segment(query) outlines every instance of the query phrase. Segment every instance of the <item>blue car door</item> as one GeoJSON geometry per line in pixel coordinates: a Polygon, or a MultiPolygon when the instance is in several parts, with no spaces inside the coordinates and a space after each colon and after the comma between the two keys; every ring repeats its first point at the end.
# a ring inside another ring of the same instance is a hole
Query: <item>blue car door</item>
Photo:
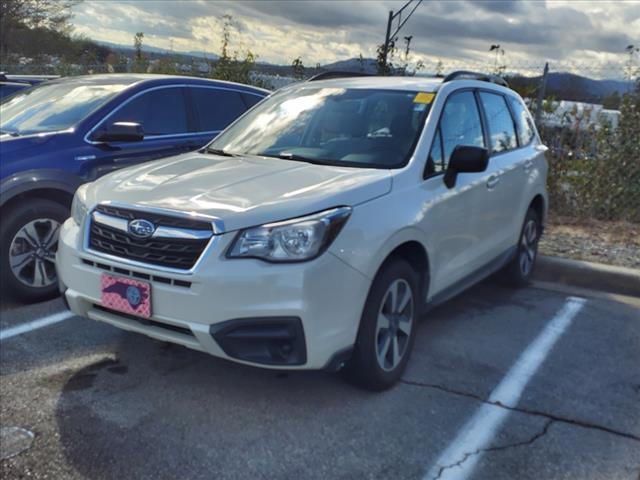
{"type": "Polygon", "coordinates": [[[182,86],[161,86],[143,91],[124,101],[95,126],[85,137],[86,145],[74,159],[85,162],[84,175],[90,178],[96,178],[113,170],[140,163],[183,153],[199,148],[203,143],[195,129],[194,118],[189,108],[186,88],[182,86]],[[96,134],[116,122],[133,122],[141,124],[145,136],[141,141],[119,142],[98,142],[94,140],[96,134]]]}

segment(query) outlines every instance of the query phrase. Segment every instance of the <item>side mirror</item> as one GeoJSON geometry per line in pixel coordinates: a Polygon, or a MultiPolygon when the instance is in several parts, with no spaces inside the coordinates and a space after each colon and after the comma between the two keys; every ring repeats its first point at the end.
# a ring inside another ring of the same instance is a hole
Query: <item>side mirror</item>
{"type": "Polygon", "coordinates": [[[143,140],[144,136],[143,129],[139,123],[131,122],[115,122],[96,134],[93,138],[94,141],[103,142],[134,142],[143,140]]]}
{"type": "Polygon", "coordinates": [[[448,166],[444,176],[444,183],[449,188],[454,188],[458,173],[469,173],[482,172],[486,170],[488,164],[489,156],[488,150],[482,147],[462,145],[458,145],[454,149],[451,155],[448,166]]]}

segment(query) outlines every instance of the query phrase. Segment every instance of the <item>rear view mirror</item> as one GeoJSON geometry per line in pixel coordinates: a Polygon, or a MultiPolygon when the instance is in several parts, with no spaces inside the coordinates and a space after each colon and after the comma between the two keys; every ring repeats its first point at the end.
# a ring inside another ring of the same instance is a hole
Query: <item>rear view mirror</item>
{"type": "Polygon", "coordinates": [[[467,173],[482,172],[486,170],[489,158],[488,150],[482,147],[462,145],[459,145],[454,148],[446,171],[444,177],[444,183],[449,188],[454,188],[458,173],[467,173]]]}
{"type": "Polygon", "coordinates": [[[131,122],[115,122],[96,134],[93,139],[94,141],[103,142],[130,142],[141,141],[144,137],[143,128],[139,123],[131,122]]]}

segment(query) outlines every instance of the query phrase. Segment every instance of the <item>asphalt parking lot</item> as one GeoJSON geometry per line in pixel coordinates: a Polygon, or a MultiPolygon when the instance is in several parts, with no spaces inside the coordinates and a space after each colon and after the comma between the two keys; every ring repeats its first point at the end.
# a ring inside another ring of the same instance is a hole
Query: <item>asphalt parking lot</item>
{"type": "MultiPolygon", "coordinates": [[[[513,291],[487,281],[429,313],[419,327],[414,353],[401,383],[390,391],[376,394],[357,389],[343,382],[339,375],[320,372],[286,374],[245,367],[76,317],[0,340],[0,426],[26,428],[36,435],[29,449],[0,462],[0,478],[154,478],[383,479],[456,478],[497,479],[640,479],[640,304],[584,295],[580,300],[565,292],[536,288],[513,291]],[[569,304],[579,306],[566,314],[569,304]]],[[[6,333],[63,310],[60,300],[29,306],[3,304],[0,331],[6,333]]]]}

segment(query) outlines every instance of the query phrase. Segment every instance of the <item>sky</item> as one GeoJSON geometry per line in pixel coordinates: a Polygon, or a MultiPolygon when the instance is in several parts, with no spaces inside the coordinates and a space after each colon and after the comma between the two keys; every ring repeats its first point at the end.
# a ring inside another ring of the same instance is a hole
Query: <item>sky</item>
{"type": "MultiPolygon", "coordinates": [[[[74,31],[96,40],[132,45],[135,32],[143,31],[145,44],[180,51],[195,51],[219,54],[221,41],[221,17],[226,14],[232,15],[235,29],[231,49],[243,52],[250,49],[262,61],[279,64],[289,64],[299,56],[307,67],[357,57],[375,57],[376,46],[384,41],[388,11],[400,9],[406,1],[372,0],[367,1],[329,0],[248,1],[166,0],[85,0],[74,8],[74,31]]],[[[547,60],[555,64],[595,70],[612,69],[622,69],[627,57],[624,52],[628,45],[640,46],[640,1],[597,1],[505,0],[481,1],[463,0],[435,1],[423,0],[398,36],[401,45],[405,36],[412,36],[410,63],[423,60],[428,68],[441,60],[446,68],[490,64],[496,61],[495,52],[489,52],[490,45],[499,44],[504,53],[498,57],[498,63],[522,70],[537,69],[547,60]]]]}

